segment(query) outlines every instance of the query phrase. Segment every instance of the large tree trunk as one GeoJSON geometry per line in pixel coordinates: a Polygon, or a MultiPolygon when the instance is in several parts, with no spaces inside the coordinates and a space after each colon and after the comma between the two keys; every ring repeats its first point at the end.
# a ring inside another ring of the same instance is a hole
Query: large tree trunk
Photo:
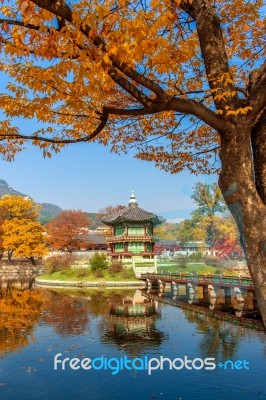
{"type": "Polygon", "coordinates": [[[33,266],[37,265],[36,264],[35,260],[33,256],[29,257],[29,258],[33,266]]]}
{"type": "Polygon", "coordinates": [[[8,263],[12,262],[11,261],[12,256],[13,252],[14,251],[8,250],[7,253],[8,259],[8,263]]]}
{"type": "Polygon", "coordinates": [[[265,109],[252,130],[251,136],[253,153],[255,182],[258,193],[265,205],[266,203],[266,111],[265,109]]]}
{"type": "Polygon", "coordinates": [[[222,164],[222,170],[219,179],[219,185],[228,206],[236,222],[239,229],[241,243],[244,249],[249,270],[255,287],[258,304],[265,325],[266,327],[266,206],[257,190],[259,178],[255,178],[255,173],[253,163],[253,154],[251,144],[251,131],[247,131],[248,124],[244,123],[234,128],[227,137],[222,139],[220,156],[222,164]]]}

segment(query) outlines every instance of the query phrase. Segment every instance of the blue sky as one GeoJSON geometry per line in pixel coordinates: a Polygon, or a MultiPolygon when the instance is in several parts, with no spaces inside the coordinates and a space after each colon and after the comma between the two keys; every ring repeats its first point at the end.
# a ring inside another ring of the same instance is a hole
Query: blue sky
{"type": "Polygon", "coordinates": [[[53,155],[52,159],[44,159],[41,152],[38,148],[28,145],[26,150],[17,155],[14,162],[0,161],[0,178],[5,180],[15,189],[29,195],[37,202],[47,202],[56,204],[65,209],[80,209],[93,212],[108,205],[127,204],[131,191],[134,190],[140,207],[153,212],[159,212],[166,218],[171,220],[187,217],[189,212],[194,206],[190,198],[193,184],[198,181],[213,181],[217,177],[195,176],[187,172],[173,175],[159,170],[151,163],[134,159],[132,155],[119,155],[111,154],[108,148],[94,143],[86,144],[73,144],[64,149],[58,154],[53,155]]]}

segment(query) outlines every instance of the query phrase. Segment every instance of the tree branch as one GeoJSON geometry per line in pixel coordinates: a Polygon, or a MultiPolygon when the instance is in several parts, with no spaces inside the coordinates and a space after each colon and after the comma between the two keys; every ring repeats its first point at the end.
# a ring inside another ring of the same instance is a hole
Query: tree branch
{"type": "Polygon", "coordinates": [[[104,128],[106,125],[108,121],[109,113],[104,113],[101,118],[101,122],[97,128],[90,134],[76,139],[63,139],[53,138],[41,137],[33,135],[29,135],[13,134],[8,135],[0,134],[0,138],[8,140],[11,138],[14,139],[18,139],[35,141],[46,142],[56,144],[70,144],[82,142],[86,142],[90,141],[96,137],[104,128]]]}
{"type": "Polygon", "coordinates": [[[109,74],[112,79],[121,87],[128,93],[137,100],[143,105],[148,108],[152,105],[152,101],[143,93],[135,86],[126,79],[121,75],[117,73],[116,69],[114,67],[110,67],[109,74]]]}
{"type": "MultiPolygon", "coordinates": [[[[219,86],[225,91],[236,91],[234,84],[230,81],[222,80],[222,76],[230,76],[229,69],[229,65],[222,31],[219,19],[215,12],[215,9],[212,5],[209,0],[194,0],[190,5],[188,2],[182,1],[180,7],[190,15],[195,20],[201,50],[206,72],[207,78],[211,89],[217,89],[215,82],[219,81],[219,86]]],[[[217,108],[221,108],[225,105],[229,105],[233,109],[238,102],[239,98],[235,96],[230,99],[226,98],[226,101],[223,98],[214,100],[217,108]]]]}
{"type": "Polygon", "coordinates": [[[226,129],[225,122],[223,118],[217,115],[212,111],[203,105],[198,102],[193,100],[184,99],[178,98],[180,99],[173,99],[169,101],[158,103],[152,102],[149,107],[138,109],[122,109],[111,107],[103,107],[109,114],[118,115],[132,116],[145,115],[150,115],[166,111],[174,111],[179,112],[183,114],[191,114],[197,117],[219,132],[220,134],[226,129]]]}
{"type": "MultiPolygon", "coordinates": [[[[131,67],[130,67],[125,63],[120,61],[117,57],[113,55],[109,55],[109,57],[115,67],[128,77],[134,80],[136,83],[140,84],[156,94],[159,99],[164,99],[169,98],[165,92],[157,83],[150,79],[140,74],[135,70],[131,67]]],[[[55,0],[51,1],[43,0],[32,0],[32,2],[41,7],[51,12],[65,20],[73,24],[73,18],[72,11],[66,4],[59,0],[60,1],[55,0]]],[[[105,43],[99,36],[92,32],[91,28],[87,25],[83,28],[81,25],[79,28],[82,33],[97,47],[101,46],[102,51],[106,52],[105,43]]],[[[113,75],[117,78],[119,76],[113,75]]]]}
{"type": "Polygon", "coordinates": [[[266,62],[260,67],[254,70],[249,76],[249,83],[247,88],[249,95],[248,99],[252,108],[252,112],[257,119],[266,106],[266,62]]]}
{"type": "MultiPolygon", "coordinates": [[[[124,111],[109,108],[109,112],[111,110],[118,115],[132,115],[138,115],[153,114],[164,111],[175,111],[194,115],[205,122],[213,128],[221,132],[225,129],[225,124],[222,118],[206,107],[198,102],[192,100],[177,98],[172,98],[166,94],[162,88],[155,82],[140,74],[123,62],[121,62],[115,57],[113,57],[109,72],[110,77],[123,89],[144,106],[143,111],[137,110],[132,111],[128,110],[124,111]],[[137,87],[133,84],[126,77],[130,78],[147,89],[155,93],[158,97],[153,101],[137,87]],[[118,72],[121,71],[123,75],[118,72]]],[[[32,0],[36,5],[49,11],[59,17],[73,24],[73,16],[72,11],[64,1],[60,0],[32,0]]],[[[87,25],[83,28],[81,25],[79,28],[89,39],[96,47],[101,46],[101,50],[105,52],[105,44],[101,38],[92,32],[90,27],[87,25]]],[[[195,0],[198,5],[197,13],[200,15],[202,13],[201,4],[205,0],[195,0]]],[[[209,59],[210,69],[214,61],[217,68],[217,57],[209,59]]],[[[228,64],[223,68],[228,70],[228,64]]],[[[207,39],[207,45],[209,44],[207,39]]],[[[218,72],[220,72],[221,66],[218,72]]]]}
{"type": "Polygon", "coordinates": [[[36,25],[32,24],[26,24],[22,21],[17,20],[5,19],[0,18],[0,23],[7,23],[8,25],[12,25],[19,26],[35,30],[40,30],[40,27],[36,25]]]}

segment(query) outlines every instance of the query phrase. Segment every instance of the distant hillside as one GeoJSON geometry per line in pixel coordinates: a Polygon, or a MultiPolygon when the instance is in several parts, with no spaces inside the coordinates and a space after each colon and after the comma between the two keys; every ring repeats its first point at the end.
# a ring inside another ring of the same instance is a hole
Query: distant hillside
{"type": "Polygon", "coordinates": [[[63,211],[59,206],[49,203],[40,203],[41,207],[40,212],[40,216],[39,221],[40,219],[41,224],[45,224],[49,222],[53,219],[62,211],[63,211]]]}
{"type": "MultiPolygon", "coordinates": [[[[44,224],[50,221],[58,214],[63,210],[58,206],[53,204],[47,203],[40,203],[41,207],[40,211],[40,215],[39,219],[42,224],[44,224]]],[[[0,197],[4,195],[9,195],[26,196],[30,198],[32,198],[31,197],[15,190],[10,186],[8,184],[5,180],[0,179],[0,197]]]]}
{"type": "Polygon", "coordinates": [[[90,212],[87,213],[91,221],[91,225],[88,227],[91,229],[95,229],[100,226],[101,226],[105,225],[97,218],[97,213],[88,213],[90,212]]]}
{"type": "Polygon", "coordinates": [[[1,179],[0,180],[0,197],[7,194],[9,195],[26,196],[26,195],[13,189],[13,188],[9,186],[7,182],[1,179]]]}
{"type": "MultiPolygon", "coordinates": [[[[54,204],[50,203],[39,203],[41,206],[39,219],[42,225],[43,225],[49,222],[55,218],[61,211],[63,211],[60,207],[54,204]]],[[[15,190],[10,186],[8,184],[5,180],[0,179],[0,197],[7,194],[9,195],[26,196],[30,198],[32,198],[31,197],[15,190]]],[[[87,213],[91,221],[90,229],[95,229],[99,226],[101,226],[104,224],[99,220],[97,218],[97,214],[95,213],[87,213]]]]}

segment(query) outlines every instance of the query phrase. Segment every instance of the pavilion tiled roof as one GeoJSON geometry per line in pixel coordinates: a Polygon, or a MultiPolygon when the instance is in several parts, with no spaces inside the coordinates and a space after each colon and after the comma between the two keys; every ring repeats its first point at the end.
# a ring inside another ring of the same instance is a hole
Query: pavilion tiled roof
{"type": "Polygon", "coordinates": [[[129,222],[151,222],[154,224],[152,225],[157,225],[163,222],[161,218],[150,212],[148,212],[142,209],[137,206],[133,206],[131,205],[113,214],[102,219],[102,223],[103,222],[108,225],[117,225],[118,223],[129,222]]]}

